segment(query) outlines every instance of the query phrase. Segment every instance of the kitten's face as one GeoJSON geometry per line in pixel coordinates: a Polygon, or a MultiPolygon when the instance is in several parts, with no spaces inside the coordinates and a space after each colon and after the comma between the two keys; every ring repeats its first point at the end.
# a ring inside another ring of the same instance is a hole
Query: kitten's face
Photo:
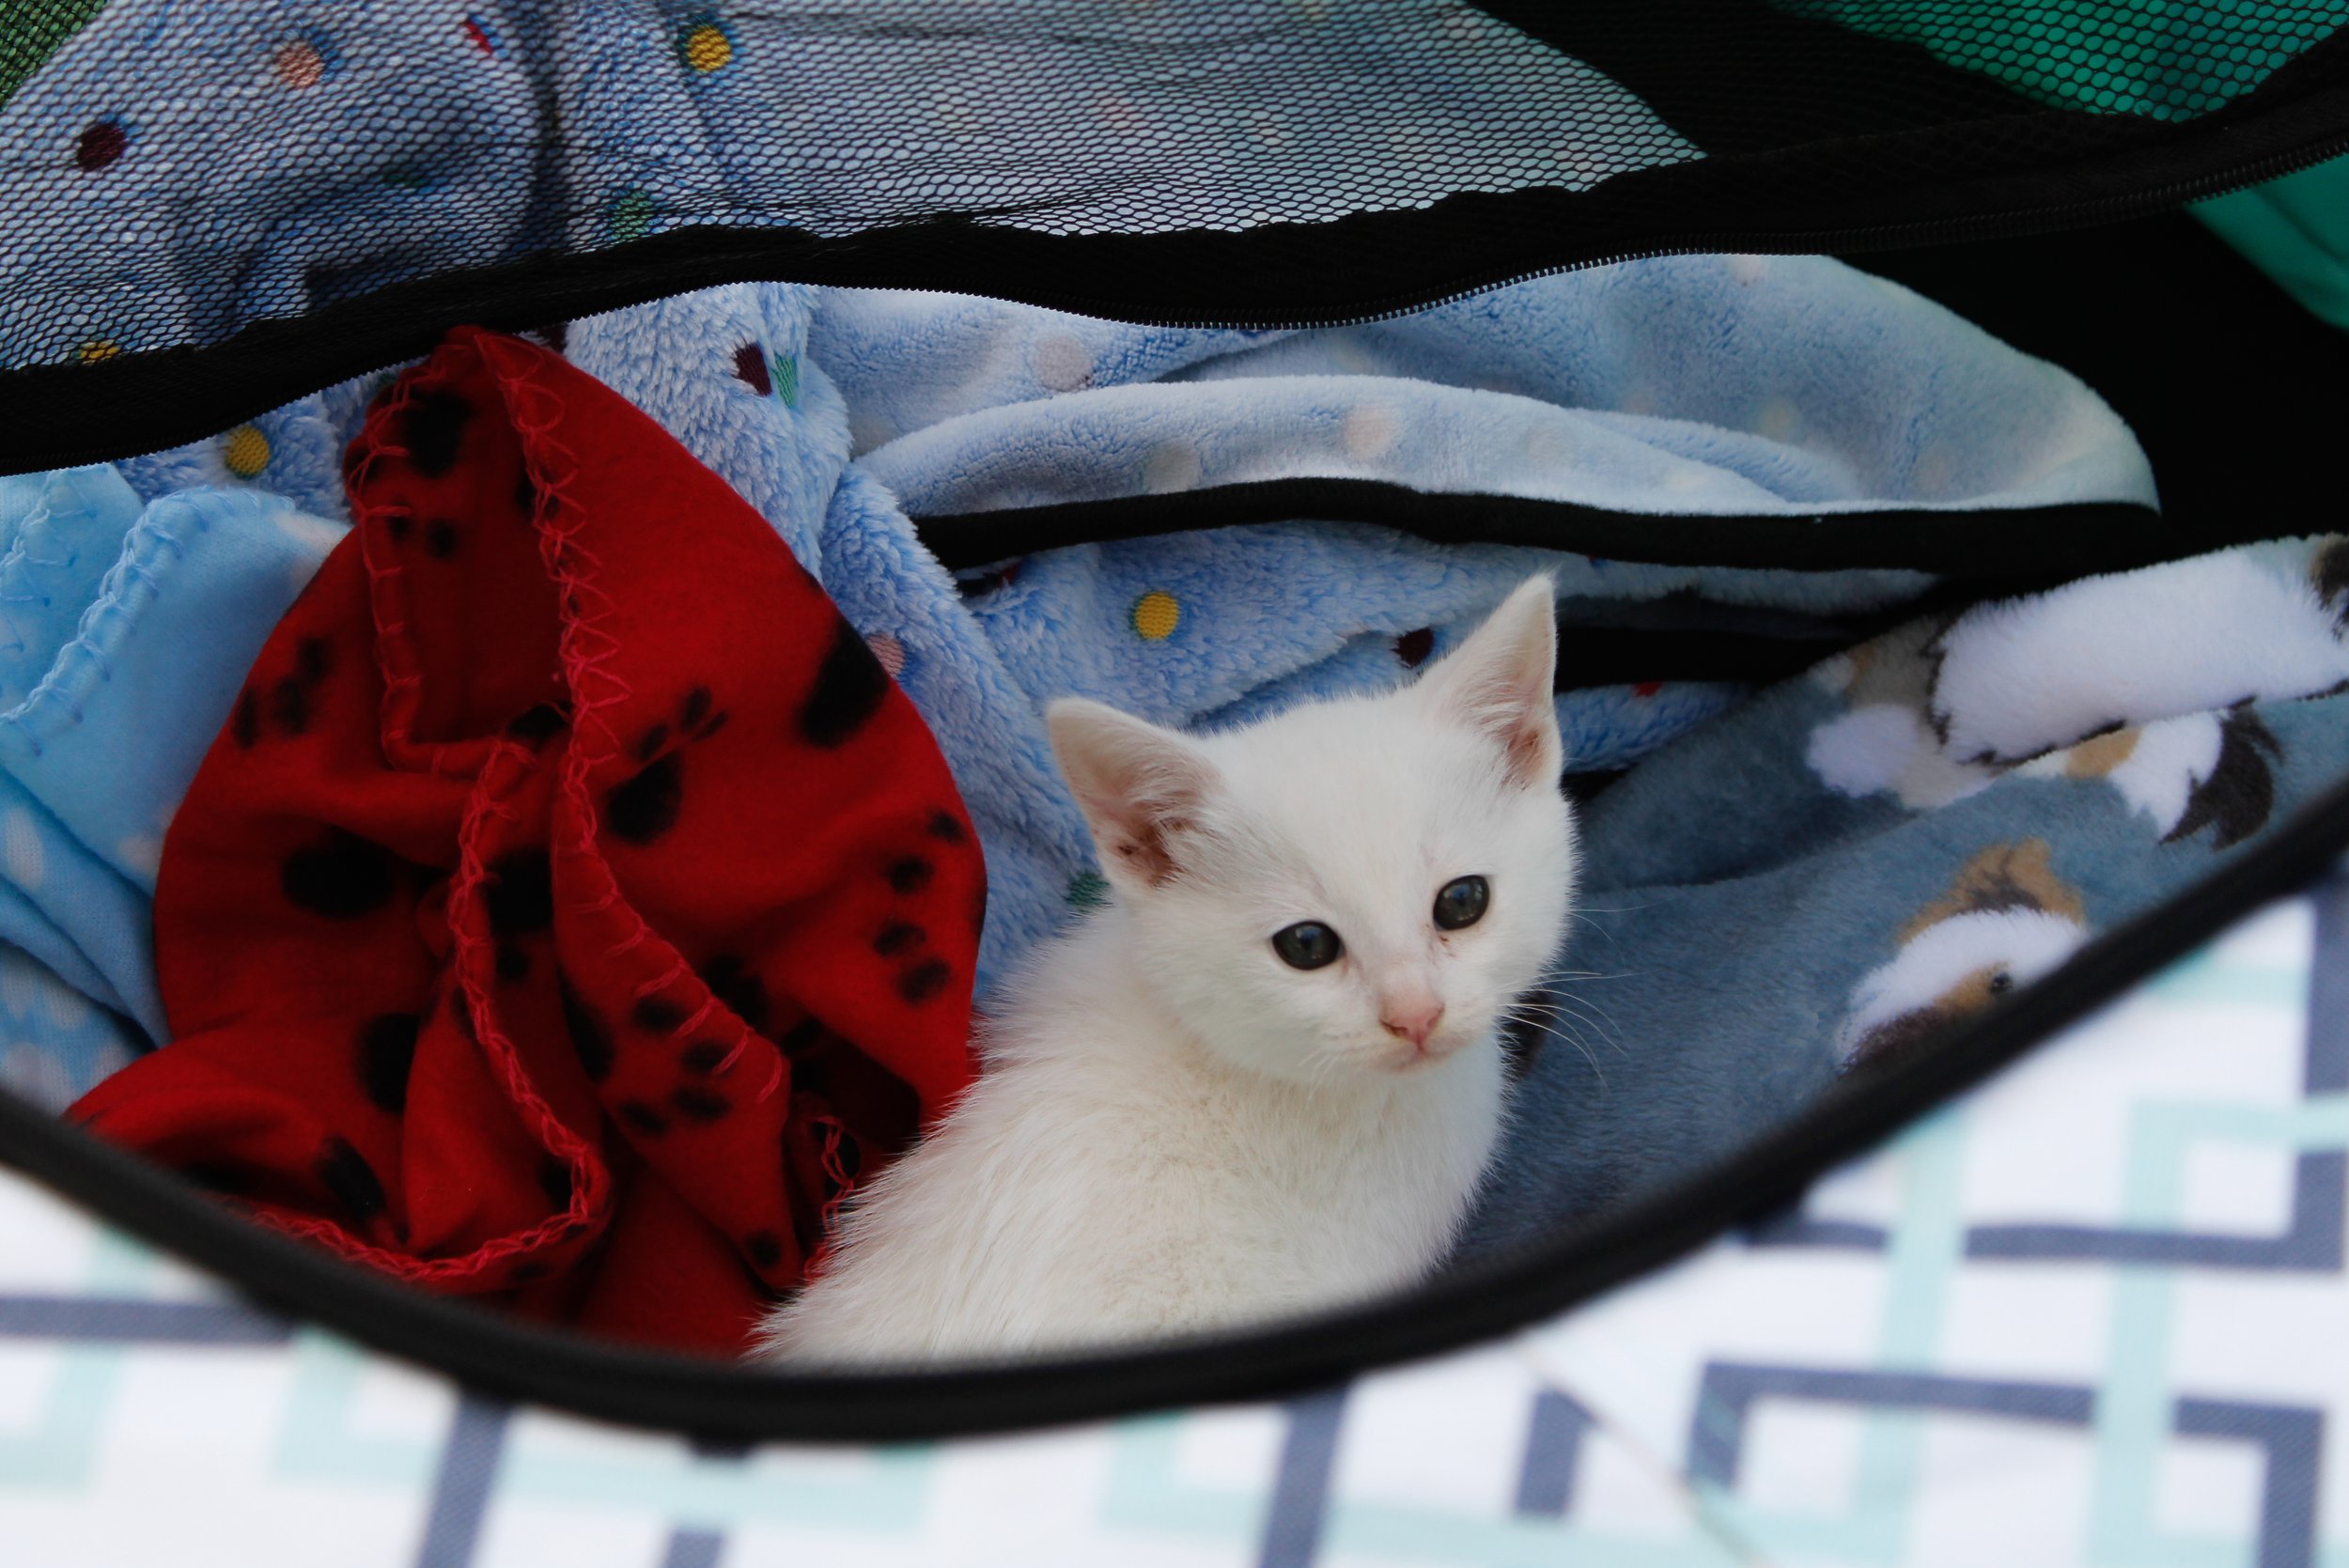
{"type": "Polygon", "coordinates": [[[1105,869],[1130,916],[1148,983],[1204,1045],[1235,1063],[1292,1081],[1412,1074],[1491,1037],[1507,1005],[1535,982],[1562,942],[1576,867],[1571,809],[1559,791],[1561,753],[1550,696],[1554,637],[1549,583],[1542,578],[1520,588],[1483,628],[1415,686],[1383,696],[1306,706],[1243,731],[1190,740],[1090,704],[1055,705],[1054,740],[1094,829],[1105,869]]]}

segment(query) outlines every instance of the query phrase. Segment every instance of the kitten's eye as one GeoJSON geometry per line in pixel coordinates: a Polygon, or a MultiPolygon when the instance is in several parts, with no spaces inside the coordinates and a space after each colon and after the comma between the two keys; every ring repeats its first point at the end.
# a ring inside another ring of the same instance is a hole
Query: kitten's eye
{"type": "Polygon", "coordinates": [[[1277,932],[1271,939],[1276,952],[1285,964],[1301,970],[1318,970],[1334,962],[1345,950],[1337,933],[1318,922],[1301,922],[1277,932]]]}
{"type": "Polygon", "coordinates": [[[1434,905],[1433,917],[1438,926],[1449,930],[1456,930],[1474,924],[1486,913],[1489,901],[1489,888],[1486,879],[1479,875],[1455,879],[1439,892],[1434,905]]]}

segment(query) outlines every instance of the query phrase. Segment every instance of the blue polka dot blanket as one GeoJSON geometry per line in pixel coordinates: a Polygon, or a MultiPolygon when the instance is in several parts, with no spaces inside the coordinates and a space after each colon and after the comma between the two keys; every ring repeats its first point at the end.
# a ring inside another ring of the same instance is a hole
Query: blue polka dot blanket
{"type": "MultiPolygon", "coordinates": [[[[1894,286],[1822,258],[1703,256],[1647,260],[1527,282],[1389,320],[1329,329],[1250,332],[1123,325],[961,296],[731,285],[570,322],[547,335],[570,361],[645,410],[764,515],[906,689],[939,738],[984,842],[990,880],[981,1001],[1028,948],[1104,896],[1077,813],[1050,766],[1039,708],[1077,692],[1168,722],[1211,729],[1301,700],[1411,679],[1534,568],[1558,576],[1558,703],[1587,835],[1584,906],[1526,1058],[1506,1149],[1466,1247],[1494,1249],[1702,1161],[1810,1102],[1843,1072],[2046,974],[2090,939],[2209,876],[2349,768],[2349,544],[2310,538],[2194,554],[2163,531],[2148,466],[2127,429],[2088,388],[1894,286]]],[[[329,389],[192,445],[108,466],[0,480],[0,1004],[7,1083],[56,1106],[162,1036],[146,939],[153,865],[175,804],[259,643],[346,522],[336,461],[380,376],[329,389]]]]}

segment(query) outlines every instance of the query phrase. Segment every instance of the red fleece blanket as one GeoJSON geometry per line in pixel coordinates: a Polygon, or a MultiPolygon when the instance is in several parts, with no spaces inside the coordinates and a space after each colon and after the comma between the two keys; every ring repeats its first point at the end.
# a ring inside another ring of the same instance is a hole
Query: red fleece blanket
{"type": "Polygon", "coordinates": [[[763,1303],[799,1282],[842,1193],[941,1112],[972,1075],[966,1026],[985,880],[979,850],[944,762],[913,707],[764,520],[646,416],[557,357],[521,340],[463,329],[386,393],[349,456],[354,527],[271,638],[166,837],[155,909],[157,963],[176,1042],[100,1085],[72,1114],[301,1236],[435,1290],[506,1296],[520,1312],[674,1347],[738,1351],[763,1303]]]}

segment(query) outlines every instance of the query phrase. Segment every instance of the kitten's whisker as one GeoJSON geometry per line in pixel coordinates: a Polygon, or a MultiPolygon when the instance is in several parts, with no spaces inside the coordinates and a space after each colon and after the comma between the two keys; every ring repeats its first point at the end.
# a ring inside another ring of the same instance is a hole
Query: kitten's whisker
{"type": "MultiPolygon", "coordinates": [[[[1539,1023],[1544,1026],[1572,1032],[1573,1023],[1586,1023],[1593,1028],[1602,1028],[1602,1023],[1589,1014],[1575,1011],[1565,1003],[1536,998],[1521,998],[1501,1010],[1501,1017],[1512,1023],[1539,1023]]],[[[1610,1044],[1621,1050],[1621,1042],[1610,1039],[1610,1044]]]]}
{"type": "Polygon", "coordinates": [[[1554,991],[1540,993],[1530,993],[1507,1004],[1510,1008],[1549,1012],[1563,1011],[1564,1004],[1560,999],[1564,993],[1554,991]]]}
{"type": "Polygon", "coordinates": [[[1615,934],[1604,927],[1580,910],[1569,911],[1568,919],[1575,921],[1579,921],[1597,935],[1611,942],[1617,940],[1615,934]]]}
{"type": "Polygon", "coordinates": [[[1581,1040],[1567,1020],[1584,1024],[1599,1032],[1604,1041],[1619,1053],[1627,1057],[1631,1054],[1610,1017],[1595,1003],[1556,989],[1544,996],[1529,996],[1516,1000],[1503,1011],[1515,1022],[1539,1022],[1581,1040]]]}
{"type": "Polygon", "coordinates": [[[1610,1028],[1616,1028],[1614,1021],[1603,1004],[1595,999],[1566,991],[1564,995],[1578,1006],[1587,1008],[1603,1019],[1610,1028]]]}
{"type": "Polygon", "coordinates": [[[1573,1045],[1591,1066],[1601,1086],[1602,1094],[1610,1092],[1610,1088],[1602,1067],[1596,1056],[1578,1033],[1569,1029],[1561,1028],[1560,1034],[1573,1045]]]}
{"type": "Polygon", "coordinates": [[[1605,1016],[1603,1009],[1591,1000],[1561,988],[1555,994],[1557,1004],[1563,1008],[1575,1012],[1578,1017],[1593,1017],[1595,1022],[1601,1018],[1611,1025],[1611,1018],[1605,1016]]]}
{"type": "Polygon", "coordinates": [[[1572,1016],[1599,1030],[1602,1035],[1619,1053],[1626,1056],[1630,1054],[1622,1038],[1620,1030],[1601,1006],[1594,1001],[1562,992],[1576,1006],[1572,1016]]]}

